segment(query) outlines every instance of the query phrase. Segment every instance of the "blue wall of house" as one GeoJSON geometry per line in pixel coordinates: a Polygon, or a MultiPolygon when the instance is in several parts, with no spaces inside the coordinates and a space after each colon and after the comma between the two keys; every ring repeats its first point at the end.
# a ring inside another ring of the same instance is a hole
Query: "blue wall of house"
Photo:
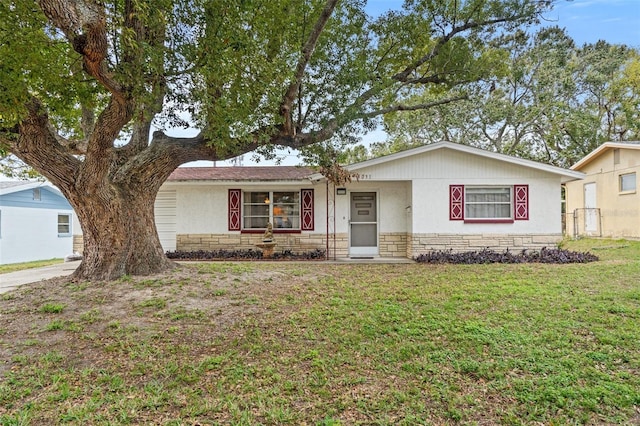
{"type": "Polygon", "coordinates": [[[40,200],[34,200],[34,194],[33,189],[27,189],[0,196],[0,206],[51,209],[70,210],[72,208],[68,201],[62,196],[52,191],[46,187],[40,187],[40,200]]]}

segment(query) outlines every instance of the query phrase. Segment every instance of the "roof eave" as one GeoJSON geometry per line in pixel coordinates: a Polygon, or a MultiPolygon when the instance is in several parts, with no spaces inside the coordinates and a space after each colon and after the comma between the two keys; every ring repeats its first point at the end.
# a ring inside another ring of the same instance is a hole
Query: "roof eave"
{"type": "Polygon", "coordinates": [[[0,195],[5,195],[35,188],[45,188],[61,196],[64,196],[59,189],[49,183],[43,182],[30,182],[23,185],[18,185],[3,189],[0,189],[0,195]]]}
{"type": "Polygon", "coordinates": [[[609,150],[618,148],[623,149],[640,149],[640,144],[638,143],[605,142],[595,149],[588,154],[576,163],[569,168],[572,170],[578,170],[583,167],[587,165],[599,157],[605,152],[609,150]]]}

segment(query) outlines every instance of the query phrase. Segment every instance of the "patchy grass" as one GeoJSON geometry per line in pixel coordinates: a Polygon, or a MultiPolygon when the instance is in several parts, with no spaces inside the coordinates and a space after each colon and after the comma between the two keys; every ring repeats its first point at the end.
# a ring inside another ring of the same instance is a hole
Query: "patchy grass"
{"type": "Polygon", "coordinates": [[[54,259],[20,263],[8,264],[0,265],[0,274],[8,273],[13,272],[30,269],[53,265],[65,262],[63,259],[59,259],[54,259]]]}
{"type": "Polygon", "coordinates": [[[187,266],[167,275],[79,285],[57,280],[21,287],[0,304],[0,424],[305,424],[328,425],[375,424],[640,424],[640,242],[583,240],[564,243],[569,250],[596,251],[602,261],[585,264],[559,265],[524,264],[498,265],[339,264],[307,262],[297,264],[269,263],[222,263],[187,266]]]}

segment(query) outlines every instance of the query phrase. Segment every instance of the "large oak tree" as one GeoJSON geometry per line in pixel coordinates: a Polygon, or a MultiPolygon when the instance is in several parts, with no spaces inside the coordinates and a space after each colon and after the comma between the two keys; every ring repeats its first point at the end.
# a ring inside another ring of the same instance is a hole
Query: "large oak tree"
{"type": "Polygon", "coordinates": [[[277,146],[297,149],[348,136],[371,127],[378,116],[396,111],[426,109],[465,97],[464,93],[451,92],[460,85],[488,77],[504,57],[500,45],[490,41],[536,20],[550,1],[526,0],[407,0],[403,11],[390,12],[375,19],[366,16],[362,0],[6,0],[0,6],[0,145],[60,188],[77,212],[84,235],[84,259],[74,275],[75,279],[108,280],[127,274],[149,274],[171,268],[157,237],[153,213],[154,200],[161,185],[176,167],[192,160],[224,160],[256,149],[267,155],[277,146]],[[194,137],[178,137],[169,130],[182,127],[196,127],[200,132],[194,137]],[[406,103],[407,97],[423,92],[431,93],[428,103],[406,103]]]}

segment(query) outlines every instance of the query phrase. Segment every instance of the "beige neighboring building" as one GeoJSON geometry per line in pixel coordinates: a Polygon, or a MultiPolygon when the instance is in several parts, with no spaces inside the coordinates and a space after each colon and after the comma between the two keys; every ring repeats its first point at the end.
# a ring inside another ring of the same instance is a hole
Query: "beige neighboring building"
{"type": "Polygon", "coordinates": [[[566,214],[566,233],[571,236],[597,236],[613,238],[640,238],[640,194],[637,189],[640,172],[640,142],[615,143],[607,141],[570,168],[585,173],[584,180],[567,182],[565,186],[566,214]]]}

